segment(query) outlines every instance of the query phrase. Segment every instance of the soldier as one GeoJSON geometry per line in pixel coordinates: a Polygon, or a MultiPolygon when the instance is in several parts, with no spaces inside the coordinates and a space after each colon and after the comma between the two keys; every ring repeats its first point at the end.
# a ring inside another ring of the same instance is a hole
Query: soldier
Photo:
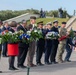
{"type": "MultiPolygon", "coordinates": [[[[52,48],[50,58],[50,60],[52,64],[56,64],[57,63],[55,57],[56,59],[57,50],[59,42],[58,39],[53,39],[52,41],[53,45],[52,43],[52,48]]],[[[58,28],[58,21],[56,19],[53,23],[54,25],[51,29],[51,31],[58,33],[59,33],[58,28]]]]}
{"type": "MultiPolygon", "coordinates": [[[[45,39],[44,38],[40,38],[37,42],[37,46],[36,57],[36,62],[38,66],[42,66],[43,64],[41,62],[42,55],[45,49],[45,39]]],[[[43,37],[45,37],[45,30],[43,28],[43,21],[41,21],[37,23],[38,25],[38,29],[42,31],[43,37]]]]}
{"type": "MultiPolygon", "coordinates": [[[[33,64],[33,60],[35,52],[36,42],[37,41],[32,41],[31,43],[30,41],[29,48],[27,59],[27,65],[31,67],[33,67],[37,65],[33,64]]],[[[32,31],[32,30],[36,28],[36,23],[35,25],[36,21],[36,17],[35,16],[31,16],[30,19],[30,25],[28,25],[28,30],[32,31]]]]}
{"type": "MultiPolygon", "coordinates": [[[[51,39],[47,39],[47,37],[45,42],[46,44],[45,48],[46,46],[45,55],[45,64],[50,65],[52,63],[49,62],[49,58],[51,53],[52,45],[52,40],[51,39]]],[[[48,24],[47,22],[47,29],[46,34],[48,34],[48,32],[51,32],[52,25],[53,24],[49,22],[48,24]]]]}
{"type": "Polygon", "coordinates": [[[66,41],[67,35],[67,31],[65,27],[66,27],[66,22],[62,22],[61,28],[59,33],[61,38],[59,38],[58,53],[57,57],[58,63],[62,63],[63,62],[62,57],[63,54],[65,49],[66,41]]]}

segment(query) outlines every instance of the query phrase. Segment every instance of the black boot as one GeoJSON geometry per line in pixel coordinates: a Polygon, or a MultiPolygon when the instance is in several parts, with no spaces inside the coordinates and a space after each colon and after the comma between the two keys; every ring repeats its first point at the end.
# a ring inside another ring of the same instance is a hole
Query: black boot
{"type": "Polygon", "coordinates": [[[1,71],[0,71],[1,74],[3,72],[1,71]]]}

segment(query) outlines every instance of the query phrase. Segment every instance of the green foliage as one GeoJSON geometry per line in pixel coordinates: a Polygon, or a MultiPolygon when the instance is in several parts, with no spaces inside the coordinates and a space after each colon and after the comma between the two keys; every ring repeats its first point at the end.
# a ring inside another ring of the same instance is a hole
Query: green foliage
{"type": "MultiPolygon", "coordinates": [[[[66,22],[70,19],[64,18],[38,18],[36,21],[37,24],[39,21],[43,21],[44,25],[45,24],[49,22],[53,22],[54,20],[58,20],[59,22],[59,27],[64,20],[66,22]]],[[[30,23],[30,21],[28,21],[28,26],[30,23]]]]}
{"type": "Polygon", "coordinates": [[[74,37],[74,31],[72,29],[71,27],[70,34],[69,36],[73,39],[74,37]]]}
{"type": "MultiPolygon", "coordinates": [[[[23,14],[27,13],[38,14],[40,13],[40,11],[32,8],[30,9],[23,10],[17,11],[7,10],[3,11],[5,10],[0,11],[0,20],[4,21],[5,20],[16,17],[23,14]]],[[[47,16],[54,17],[52,16],[57,17],[58,17],[58,10],[53,10],[49,11],[45,11],[47,16]]],[[[70,18],[70,16],[65,10],[63,13],[63,18],[67,17],[66,16],[67,14],[70,18]]]]}

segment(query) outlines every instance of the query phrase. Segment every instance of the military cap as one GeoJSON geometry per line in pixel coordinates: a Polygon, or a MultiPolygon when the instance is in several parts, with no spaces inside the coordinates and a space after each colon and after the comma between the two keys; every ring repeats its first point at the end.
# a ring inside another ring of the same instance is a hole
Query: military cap
{"type": "Polygon", "coordinates": [[[42,24],[43,26],[43,21],[41,21],[36,24],[42,24]]]}
{"type": "Polygon", "coordinates": [[[52,22],[49,22],[45,25],[52,25],[52,22]]]}
{"type": "Polygon", "coordinates": [[[54,25],[54,23],[58,23],[57,19],[56,21],[55,19],[53,22],[54,25]]]}
{"type": "Polygon", "coordinates": [[[36,17],[35,16],[31,16],[30,19],[36,19],[36,17]]]}
{"type": "Polygon", "coordinates": [[[66,22],[62,22],[62,24],[66,24],[66,22]]]}

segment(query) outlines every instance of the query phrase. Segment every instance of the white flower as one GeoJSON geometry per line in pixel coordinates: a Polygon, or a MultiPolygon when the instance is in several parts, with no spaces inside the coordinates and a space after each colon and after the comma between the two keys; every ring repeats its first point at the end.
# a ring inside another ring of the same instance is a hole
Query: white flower
{"type": "Polygon", "coordinates": [[[31,31],[27,31],[27,34],[30,35],[31,35],[31,31]]]}
{"type": "Polygon", "coordinates": [[[11,30],[10,32],[9,30],[9,34],[12,34],[11,30]]]}
{"type": "Polygon", "coordinates": [[[18,34],[17,30],[16,32],[15,30],[15,34],[18,34]]]}
{"type": "Polygon", "coordinates": [[[34,30],[34,32],[39,32],[36,30],[34,30]]]}
{"type": "Polygon", "coordinates": [[[42,31],[40,30],[38,30],[38,34],[42,33],[42,31]]]}

